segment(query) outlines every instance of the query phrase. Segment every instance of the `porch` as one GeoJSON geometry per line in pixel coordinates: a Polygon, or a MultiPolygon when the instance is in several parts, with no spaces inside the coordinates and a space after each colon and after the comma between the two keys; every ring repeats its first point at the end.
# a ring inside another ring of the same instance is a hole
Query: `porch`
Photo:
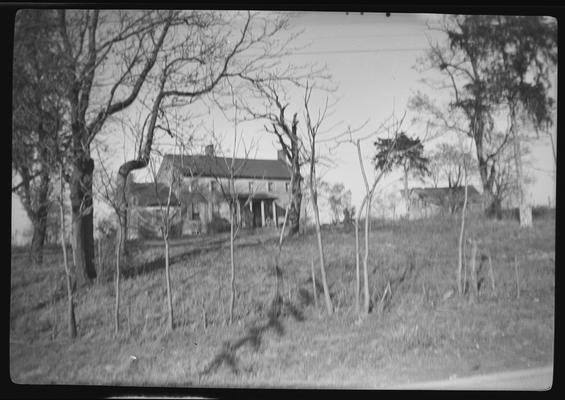
{"type": "Polygon", "coordinates": [[[246,228],[275,227],[279,227],[283,222],[285,209],[276,204],[277,197],[267,193],[238,193],[237,198],[237,212],[236,220],[241,227],[246,228]]]}

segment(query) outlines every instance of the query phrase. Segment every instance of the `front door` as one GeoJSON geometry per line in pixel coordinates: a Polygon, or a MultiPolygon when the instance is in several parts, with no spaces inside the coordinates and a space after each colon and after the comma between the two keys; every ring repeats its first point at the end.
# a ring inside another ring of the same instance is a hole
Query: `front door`
{"type": "Polygon", "coordinates": [[[253,226],[254,228],[261,227],[262,227],[261,206],[261,205],[260,201],[254,201],[252,205],[252,210],[253,226]]]}

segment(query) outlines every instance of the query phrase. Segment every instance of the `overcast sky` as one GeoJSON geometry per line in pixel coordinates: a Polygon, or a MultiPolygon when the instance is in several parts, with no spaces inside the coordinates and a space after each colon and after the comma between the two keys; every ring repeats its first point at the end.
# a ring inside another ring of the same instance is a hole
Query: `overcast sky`
{"type": "MultiPolygon", "coordinates": [[[[290,62],[299,63],[311,62],[326,64],[338,89],[333,95],[337,102],[325,127],[336,127],[325,135],[329,137],[344,131],[348,126],[355,127],[368,120],[368,125],[358,134],[369,133],[394,112],[398,117],[405,111],[409,97],[419,90],[435,95],[421,80],[427,76],[415,69],[418,60],[428,47],[428,40],[439,41],[443,39],[441,33],[429,29],[428,25],[436,25],[440,16],[425,14],[393,14],[389,17],[379,13],[357,14],[309,12],[294,14],[291,21],[293,30],[304,30],[297,44],[309,44],[309,47],[295,54],[290,62]]],[[[353,203],[357,208],[362,199],[363,185],[355,148],[352,144],[345,143],[334,149],[324,147],[322,151],[333,160],[333,167],[322,167],[323,179],[331,183],[342,182],[351,190],[353,203]]],[[[530,144],[530,174],[535,177],[535,183],[527,189],[534,204],[547,204],[549,199],[554,205],[555,197],[554,165],[549,139],[545,137],[530,144]]],[[[264,133],[263,122],[249,122],[237,126],[247,141],[255,140],[257,144],[255,158],[276,158],[277,147],[274,138],[264,133]]],[[[213,123],[215,130],[224,134],[226,139],[222,146],[226,150],[232,148],[229,132],[233,132],[233,126],[219,113],[212,113],[207,123],[213,123]]],[[[16,196],[12,194],[12,232],[25,230],[30,226],[16,196]]],[[[400,175],[395,172],[382,181],[381,188],[386,192],[397,192],[400,188],[400,175]]],[[[371,170],[370,161],[374,153],[373,141],[365,141],[362,151],[367,169],[371,170]]],[[[426,151],[432,150],[437,142],[457,140],[453,135],[426,144],[426,151]]],[[[423,136],[418,127],[407,125],[409,135],[423,136]]],[[[124,154],[115,153],[111,165],[118,165],[124,154]]],[[[99,217],[108,210],[98,207],[94,218],[99,217]]],[[[412,181],[410,186],[422,186],[422,182],[412,181]]],[[[131,143],[126,140],[124,150],[129,151],[131,143]]],[[[416,116],[407,114],[407,121],[416,116]]],[[[317,101],[323,101],[323,96],[317,96],[317,101]]],[[[473,182],[479,190],[481,183],[473,182]]],[[[161,150],[167,150],[164,142],[161,150]]],[[[553,88],[555,99],[557,88],[553,88]]]]}

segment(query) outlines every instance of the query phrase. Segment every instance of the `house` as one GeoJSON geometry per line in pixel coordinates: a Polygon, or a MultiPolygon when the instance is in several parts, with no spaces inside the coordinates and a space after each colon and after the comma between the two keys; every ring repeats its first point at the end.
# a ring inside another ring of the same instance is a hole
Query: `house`
{"type": "MultiPolygon", "coordinates": [[[[464,203],[465,187],[460,185],[459,187],[419,188],[415,188],[409,189],[409,213],[408,217],[411,219],[423,218],[451,213],[461,209],[464,203]]],[[[482,196],[473,185],[468,185],[468,192],[467,209],[470,211],[479,210],[482,204],[482,196]]],[[[404,191],[401,191],[403,202],[405,202],[404,191]]]]}
{"type": "MultiPolygon", "coordinates": [[[[216,156],[212,145],[207,145],[204,154],[196,155],[183,155],[165,154],[157,174],[157,182],[167,189],[171,184],[179,212],[179,228],[178,235],[190,235],[209,232],[229,223],[229,204],[232,197],[236,199],[236,224],[243,228],[278,226],[283,223],[286,208],[289,201],[291,173],[283,151],[279,151],[276,159],[245,159],[216,156]],[[230,172],[233,164],[234,194],[230,193],[230,172]]],[[[131,196],[130,207],[140,212],[139,208],[149,208],[151,202],[144,198],[142,203],[138,202],[134,205],[134,196],[141,197],[133,191],[131,196]]]]}

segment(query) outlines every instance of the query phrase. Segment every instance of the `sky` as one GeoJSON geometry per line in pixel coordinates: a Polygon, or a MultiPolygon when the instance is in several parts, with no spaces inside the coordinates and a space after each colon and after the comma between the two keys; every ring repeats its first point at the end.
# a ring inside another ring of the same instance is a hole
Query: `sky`
{"type": "MultiPolygon", "coordinates": [[[[389,18],[383,13],[356,13],[303,12],[292,13],[290,31],[303,31],[295,44],[309,46],[294,54],[288,61],[296,64],[309,63],[325,64],[338,90],[329,95],[335,104],[324,128],[333,128],[323,134],[328,138],[344,133],[348,127],[357,128],[367,121],[365,127],[356,133],[359,138],[372,132],[393,113],[398,119],[406,109],[409,98],[419,90],[434,96],[442,96],[429,88],[421,79],[430,77],[416,69],[418,58],[423,56],[431,41],[440,41],[444,39],[440,32],[428,28],[438,22],[439,15],[423,14],[391,14],[389,18]]],[[[320,165],[319,169],[323,179],[330,183],[342,183],[352,192],[352,204],[358,208],[362,200],[364,189],[356,148],[350,143],[342,143],[338,146],[322,145],[321,152],[332,161],[332,165],[320,165]]],[[[536,181],[526,189],[532,204],[555,204],[555,169],[549,137],[543,137],[527,144],[531,151],[528,157],[528,172],[536,181]]],[[[254,158],[275,159],[278,148],[273,136],[264,133],[264,122],[256,121],[238,124],[238,132],[248,143],[252,141],[256,143],[254,158]]],[[[209,130],[211,123],[215,131],[224,134],[223,149],[231,151],[233,124],[218,112],[212,112],[206,122],[209,130]]],[[[12,198],[12,235],[20,236],[30,225],[17,198],[13,193],[12,198]]],[[[131,140],[117,134],[112,145],[116,149],[122,149],[106,157],[110,169],[118,166],[124,155],[133,148],[131,140]]],[[[397,193],[401,186],[400,173],[392,173],[380,182],[378,192],[383,196],[389,193],[397,193]]],[[[372,138],[362,141],[362,156],[371,181],[373,174],[370,161],[375,152],[372,138]]],[[[458,140],[455,136],[449,135],[424,144],[426,151],[431,151],[438,142],[458,140]]],[[[423,136],[422,126],[407,124],[409,135],[423,136]]],[[[110,211],[104,205],[95,203],[95,220],[110,211]]],[[[320,107],[328,94],[316,93],[311,108],[320,107]]],[[[136,173],[136,180],[147,180],[147,173],[136,173]]],[[[426,186],[421,182],[412,180],[409,186],[426,186]]],[[[161,143],[161,151],[167,151],[167,141],[161,143]]],[[[406,122],[418,116],[407,113],[406,122]]],[[[293,101],[301,103],[302,97],[294,97],[293,101]]],[[[472,182],[480,190],[480,181],[472,182]]],[[[553,87],[554,98],[557,98],[556,87],[553,87]]],[[[322,219],[330,218],[326,211],[322,219]]]]}

